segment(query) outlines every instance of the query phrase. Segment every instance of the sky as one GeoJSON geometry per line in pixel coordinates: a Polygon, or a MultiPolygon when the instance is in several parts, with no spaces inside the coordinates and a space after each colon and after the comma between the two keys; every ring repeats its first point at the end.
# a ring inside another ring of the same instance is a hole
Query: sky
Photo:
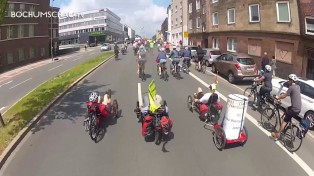
{"type": "Polygon", "coordinates": [[[162,23],[167,16],[166,10],[169,4],[170,4],[170,0],[53,0],[53,7],[60,7],[60,11],[63,12],[70,13],[89,10],[108,8],[116,14],[121,18],[121,23],[129,26],[135,30],[137,34],[147,37],[151,37],[157,33],[157,30],[160,30],[162,23]]]}

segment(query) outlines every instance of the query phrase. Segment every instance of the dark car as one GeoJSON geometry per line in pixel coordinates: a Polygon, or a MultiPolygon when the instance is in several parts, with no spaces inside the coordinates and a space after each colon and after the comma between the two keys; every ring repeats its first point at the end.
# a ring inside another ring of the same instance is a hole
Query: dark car
{"type": "Polygon", "coordinates": [[[96,43],[90,43],[89,46],[92,47],[96,47],[96,43]]]}

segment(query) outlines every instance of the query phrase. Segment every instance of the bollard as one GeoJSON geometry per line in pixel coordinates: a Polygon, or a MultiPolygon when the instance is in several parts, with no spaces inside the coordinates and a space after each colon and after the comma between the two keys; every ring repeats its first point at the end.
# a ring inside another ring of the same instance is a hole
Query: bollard
{"type": "Polygon", "coordinates": [[[2,127],[6,126],[5,125],[4,121],[2,117],[2,113],[0,111],[0,122],[2,127]]]}

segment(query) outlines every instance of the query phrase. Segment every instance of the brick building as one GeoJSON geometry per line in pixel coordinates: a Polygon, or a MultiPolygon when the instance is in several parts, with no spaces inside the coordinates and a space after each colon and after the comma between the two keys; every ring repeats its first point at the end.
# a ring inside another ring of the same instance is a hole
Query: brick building
{"type": "Polygon", "coordinates": [[[0,27],[0,72],[19,66],[23,65],[43,59],[47,58],[49,54],[49,32],[48,28],[49,24],[49,18],[44,17],[38,18],[15,18],[11,16],[11,12],[25,11],[32,12],[44,12],[49,11],[49,0],[12,0],[8,2],[6,13],[4,18],[0,27]]]}
{"type": "Polygon", "coordinates": [[[168,17],[166,18],[165,19],[162,24],[161,27],[161,31],[163,35],[163,41],[167,41],[167,37],[168,25],[168,17]]]}
{"type": "MultiPolygon", "coordinates": [[[[304,77],[313,78],[314,72],[313,60],[314,56],[313,51],[314,46],[313,35],[313,10],[314,6],[312,0],[267,1],[255,0],[244,0],[240,1],[234,0],[205,0],[207,15],[205,27],[209,27],[203,30],[203,36],[193,38],[194,35],[189,35],[194,44],[200,44],[204,47],[216,48],[223,52],[235,52],[246,53],[252,56],[260,66],[262,54],[267,51],[270,60],[273,55],[277,60],[277,76],[286,78],[288,74],[293,73],[304,77]]],[[[188,3],[195,3],[202,0],[189,0],[188,3]]],[[[201,31],[194,28],[193,20],[191,31],[201,31]]],[[[196,15],[190,13],[189,18],[194,19],[196,15]]]]}

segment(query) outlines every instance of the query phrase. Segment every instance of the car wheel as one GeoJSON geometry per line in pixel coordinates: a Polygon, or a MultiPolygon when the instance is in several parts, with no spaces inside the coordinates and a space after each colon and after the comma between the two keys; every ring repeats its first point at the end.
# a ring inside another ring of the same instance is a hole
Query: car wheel
{"type": "Polygon", "coordinates": [[[235,80],[234,75],[232,72],[229,72],[228,77],[228,81],[232,84],[233,84],[235,80]]]}
{"type": "Polygon", "coordinates": [[[304,118],[308,120],[310,124],[309,123],[309,128],[310,130],[314,130],[314,112],[312,111],[310,111],[306,113],[304,117],[304,118]]]}
{"type": "Polygon", "coordinates": [[[206,60],[205,63],[208,68],[210,65],[208,60],[206,60]]]}
{"type": "Polygon", "coordinates": [[[213,64],[212,67],[212,72],[215,73],[217,72],[216,66],[213,64]]]}

